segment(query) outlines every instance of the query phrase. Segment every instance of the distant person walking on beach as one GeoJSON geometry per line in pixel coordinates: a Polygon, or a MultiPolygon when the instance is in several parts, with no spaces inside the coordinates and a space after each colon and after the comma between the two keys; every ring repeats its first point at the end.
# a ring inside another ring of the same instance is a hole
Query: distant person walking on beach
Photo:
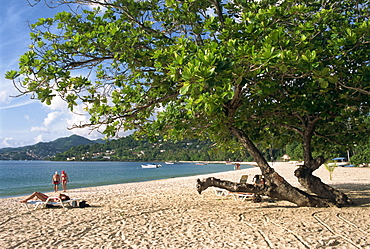
{"type": "Polygon", "coordinates": [[[63,191],[66,192],[67,188],[67,182],[69,182],[67,173],[64,171],[62,171],[61,176],[62,188],[63,186],[63,191]]]}
{"type": "Polygon", "coordinates": [[[240,170],[240,165],[241,164],[237,163],[235,165],[235,170],[240,170]]]}
{"type": "Polygon", "coordinates": [[[58,192],[58,187],[60,183],[60,176],[57,171],[56,173],[55,171],[55,173],[52,178],[52,183],[54,186],[54,192],[58,192]]]}

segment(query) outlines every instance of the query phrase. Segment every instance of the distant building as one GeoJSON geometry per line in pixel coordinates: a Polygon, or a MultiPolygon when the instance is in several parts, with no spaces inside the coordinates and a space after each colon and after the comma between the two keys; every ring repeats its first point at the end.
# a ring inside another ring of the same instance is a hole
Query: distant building
{"type": "Polygon", "coordinates": [[[286,154],[284,154],[282,158],[284,161],[289,161],[290,160],[290,156],[286,154]]]}

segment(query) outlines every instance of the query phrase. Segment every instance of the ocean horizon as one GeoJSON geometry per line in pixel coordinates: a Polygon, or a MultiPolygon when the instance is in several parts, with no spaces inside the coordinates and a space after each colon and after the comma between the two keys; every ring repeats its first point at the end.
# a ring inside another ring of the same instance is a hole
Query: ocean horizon
{"type": "MultiPolygon", "coordinates": [[[[55,171],[60,174],[63,169],[68,174],[70,182],[67,185],[67,189],[73,189],[118,184],[136,182],[140,182],[178,177],[182,177],[222,172],[234,170],[234,166],[221,163],[211,163],[204,165],[197,165],[196,162],[190,163],[190,162],[178,164],[166,164],[163,162],[157,162],[163,166],[159,168],[143,169],[140,165],[152,162],[116,162],[106,161],[102,162],[60,161],[0,161],[0,199],[22,196],[28,195],[36,191],[41,192],[53,192],[52,177],[55,171]]],[[[254,167],[250,165],[241,165],[242,169],[254,167]]],[[[58,191],[62,190],[61,183],[58,191]]]]}

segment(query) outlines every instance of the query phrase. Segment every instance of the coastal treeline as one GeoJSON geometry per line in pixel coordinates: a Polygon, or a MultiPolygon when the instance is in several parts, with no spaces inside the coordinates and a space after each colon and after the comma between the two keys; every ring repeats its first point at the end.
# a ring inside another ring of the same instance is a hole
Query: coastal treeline
{"type": "MultiPolygon", "coordinates": [[[[118,139],[113,139],[106,141],[100,140],[92,140],[76,135],[59,139],[49,142],[42,142],[32,145],[15,148],[4,148],[0,149],[0,160],[42,160],[65,161],[69,160],[78,161],[253,161],[253,158],[244,150],[221,148],[211,141],[204,141],[197,139],[189,139],[178,141],[166,141],[162,138],[156,142],[151,142],[146,139],[138,140],[132,135],[118,139]]],[[[356,166],[363,164],[370,164],[370,142],[366,142],[345,150],[335,146],[328,146],[325,151],[316,151],[315,154],[324,154],[329,159],[337,157],[346,157],[350,156],[350,163],[356,166]]],[[[259,144],[263,155],[270,160],[280,161],[286,153],[292,161],[301,161],[303,157],[302,150],[302,144],[293,141],[285,146],[280,146],[269,143],[259,144]]]]}
{"type": "MultiPolygon", "coordinates": [[[[202,141],[198,139],[188,139],[180,141],[167,141],[160,139],[156,142],[151,142],[148,140],[136,140],[132,135],[118,139],[110,140],[103,144],[97,144],[81,145],[73,147],[63,153],[59,153],[53,157],[47,159],[49,160],[64,161],[68,160],[81,161],[222,161],[229,160],[234,161],[251,160],[251,157],[241,150],[236,152],[226,151],[219,149],[215,144],[210,141],[202,141]]],[[[276,152],[280,150],[275,150],[276,152]]]]}
{"type": "MultiPolygon", "coordinates": [[[[47,160],[62,161],[72,160],[75,161],[253,161],[253,159],[245,150],[233,148],[233,150],[221,148],[211,141],[204,141],[197,139],[187,139],[179,141],[167,141],[160,139],[156,142],[151,142],[147,139],[139,140],[135,139],[133,135],[118,139],[110,140],[105,143],[100,143],[84,144],[73,147],[63,153],[59,153],[52,157],[47,158],[47,160]]],[[[281,148],[276,148],[270,145],[261,150],[265,157],[275,161],[281,161],[284,154],[289,155],[290,160],[301,161],[303,157],[301,144],[297,142],[293,142],[281,148]]],[[[370,144],[357,147],[353,150],[346,151],[335,147],[335,146],[323,153],[329,158],[350,156],[351,162],[356,165],[370,162],[368,156],[369,154],[370,144]]],[[[316,152],[322,154],[323,152],[316,152]]]]}

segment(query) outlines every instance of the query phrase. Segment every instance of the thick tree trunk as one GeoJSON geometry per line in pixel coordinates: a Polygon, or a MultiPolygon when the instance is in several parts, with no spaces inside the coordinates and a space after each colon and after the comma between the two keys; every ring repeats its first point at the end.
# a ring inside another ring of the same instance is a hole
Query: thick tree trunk
{"type": "Polygon", "coordinates": [[[235,192],[245,192],[254,193],[262,195],[266,195],[272,198],[289,201],[299,206],[320,207],[327,207],[336,205],[332,201],[316,196],[311,195],[299,189],[292,186],[271,167],[269,165],[261,153],[243,131],[231,126],[230,129],[231,133],[238,138],[244,148],[246,148],[250,154],[254,159],[260,168],[263,175],[266,181],[263,186],[256,186],[248,184],[240,184],[228,181],[224,181],[213,178],[208,178],[202,181],[198,179],[197,188],[199,193],[211,186],[223,188],[235,192]]]}
{"type": "Polygon", "coordinates": [[[307,124],[306,127],[305,132],[302,133],[303,137],[303,145],[304,161],[304,165],[299,167],[294,173],[298,180],[301,185],[305,188],[312,193],[329,200],[337,206],[339,207],[353,205],[353,202],[342,192],[333,188],[330,186],[322,182],[321,179],[313,175],[313,172],[316,170],[326,161],[324,157],[320,156],[315,159],[312,158],[311,145],[312,136],[315,122],[313,121],[307,124]]]}
{"type": "MultiPolygon", "coordinates": [[[[285,200],[294,203],[298,206],[303,207],[325,207],[336,206],[326,200],[319,197],[310,195],[292,186],[288,183],[280,176],[275,172],[274,174],[276,178],[280,181],[279,185],[271,185],[267,184],[261,185],[243,184],[229,181],[221,180],[216,178],[210,177],[202,180],[198,179],[197,182],[197,190],[200,194],[209,187],[217,187],[225,189],[229,191],[234,192],[254,193],[258,195],[262,195],[281,200],[285,200]]],[[[265,177],[265,179],[269,177],[265,177]]]]}
{"type": "Polygon", "coordinates": [[[316,160],[312,160],[299,167],[294,173],[298,180],[301,185],[309,191],[321,197],[329,200],[337,206],[340,207],[346,206],[353,205],[353,201],[349,200],[348,196],[341,192],[322,182],[320,178],[317,177],[312,174],[314,170],[321,166],[321,164],[326,160],[322,157],[318,157],[316,160]]]}

